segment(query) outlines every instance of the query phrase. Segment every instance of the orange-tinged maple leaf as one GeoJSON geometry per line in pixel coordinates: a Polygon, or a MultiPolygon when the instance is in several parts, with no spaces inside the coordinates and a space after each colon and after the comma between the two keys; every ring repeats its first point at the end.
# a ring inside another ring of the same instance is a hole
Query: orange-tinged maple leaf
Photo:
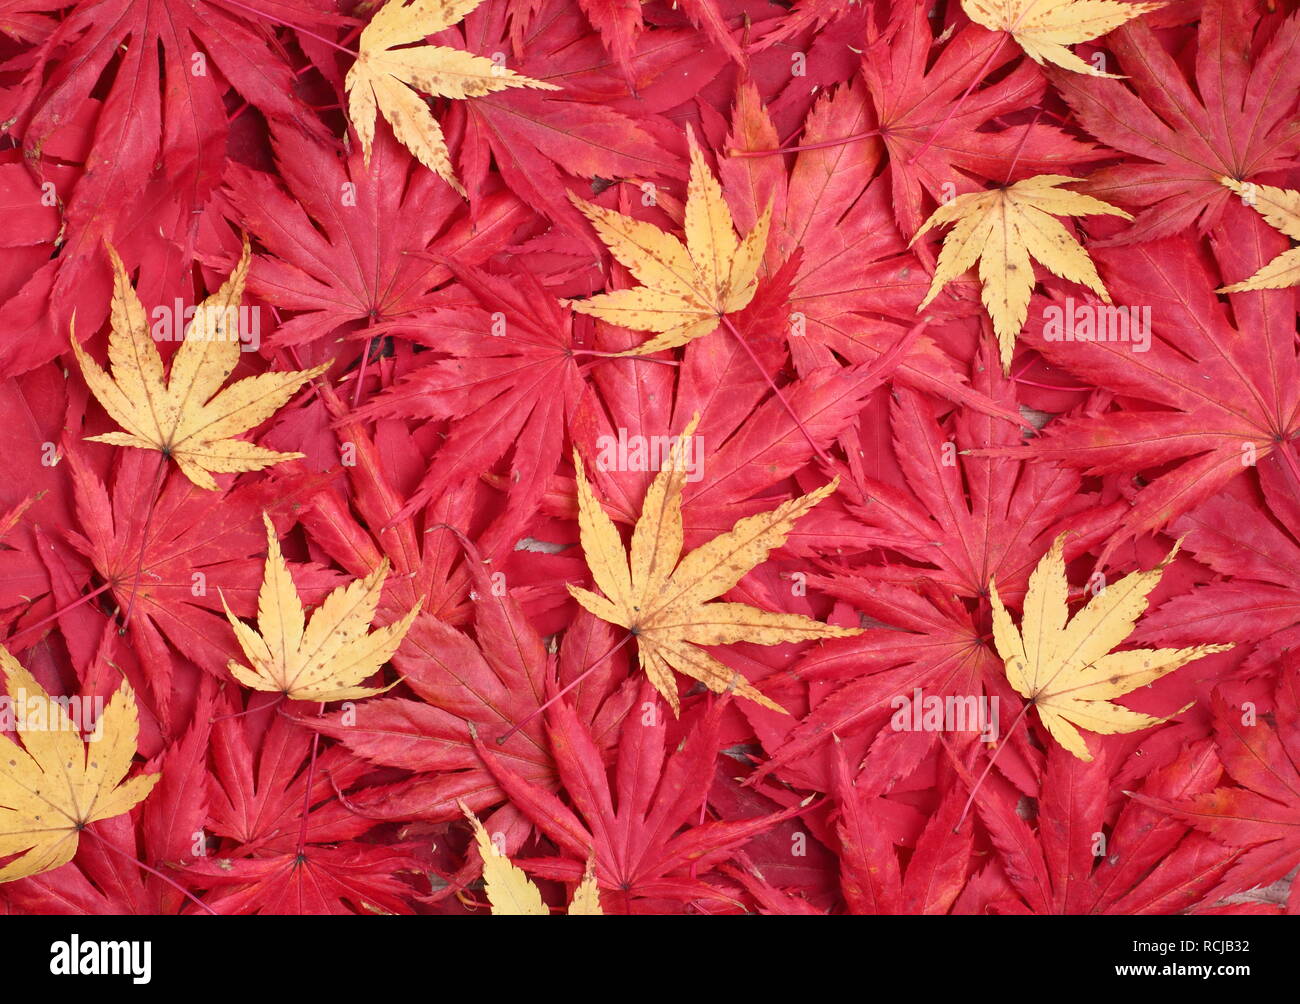
{"type": "Polygon", "coordinates": [[[398,621],[369,632],[390,565],[386,557],[370,575],[331,592],[308,620],[269,518],[263,514],[268,540],[268,553],[258,601],[258,631],[254,631],[231,613],[222,595],[222,604],[251,668],[231,659],[227,667],[238,682],[257,690],[281,693],[290,700],[337,701],[368,697],[392,688],[358,687],[360,682],[377,671],[397,650],[422,604],[421,600],[398,621]]]}
{"type": "Polygon", "coordinates": [[[1034,704],[1045,727],[1064,748],[1086,762],[1093,759],[1078,727],[1100,734],[1129,733],[1166,721],[1112,704],[1110,700],[1148,684],[1191,661],[1229,649],[1232,645],[1202,645],[1178,649],[1145,649],[1111,652],[1128,637],[1167,565],[1179,551],[1177,543],[1157,568],[1132,573],[1100,590],[1071,620],[1068,612],[1063,533],[1030,576],[1021,627],[1017,629],[1001,601],[994,582],[990,582],[994,641],[1012,687],[1034,704]]]}
{"type": "Polygon", "coordinates": [[[419,161],[439,175],[462,196],[466,195],[454,172],[441,128],[419,92],[456,99],[470,98],[516,86],[558,91],[559,87],[514,72],[491,59],[444,46],[412,45],[457,23],[477,7],[483,0],[416,0],[408,5],[401,0],[389,0],[362,32],[356,61],[344,82],[349,98],[349,117],[361,141],[368,165],[377,115],[382,113],[396,137],[419,161]]]}
{"type": "Polygon", "coordinates": [[[81,831],[90,823],[123,815],[148,795],[161,775],[140,775],[124,782],[137,748],[138,722],[133,690],[124,681],[109,702],[86,743],[63,703],[53,700],[7,649],[0,645],[0,663],[22,745],[0,738],[0,858],[22,854],[0,869],[0,882],[14,881],[59,867],[75,857],[81,831]]]}
{"type": "Polygon", "coordinates": [[[744,239],[739,239],[720,186],[709,169],[692,131],[688,130],[691,163],[684,226],[686,244],[655,226],[569,195],[572,201],[588,218],[613,256],[643,284],[639,287],[600,294],[587,299],[566,301],[573,309],[622,327],[656,333],[654,337],[623,355],[641,355],[681,345],[713,332],[724,315],[741,310],[752,301],[767,241],[771,211],[770,204],[744,239]]]}
{"type": "MultiPolygon", "coordinates": [[[[483,863],[483,879],[492,915],[549,915],[550,911],[536,886],[518,866],[496,847],[481,822],[464,803],[460,802],[460,808],[472,826],[476,845],[483,863]]],[[[582,880],[575,890],[568,911],[568,915],[603,915],[594,870],[594,858],[589,860],[587,869],[582,880]]]]}
{"type": "MultiPolygon", "coordinates": [[[[1267,223],[1294,241],[1300,241],[1300,191],[1240,182],[1225,176],[1219,179],[1221,184],[1238,194],[1246,204],[1255,209],[1267,223]]],[[[1293,247],[1275,257],[1247,279],[1218,289],[1218,293],[1229,293],[1284,288],[1300,284],[1300,248],[1293,247]]]]}
{"type": "Polygon", "coordinates": [[[1114,0],[962,0],[962,9],[971,20],[990,30],[1008,32],[1031,59],[1040,64],[1049,62],[1078,73],[1104,77],[1116,77],[1086,62],[1069,50],[1067,46],[1097,38],[1141,15],[1160,8],[1164,3],[1121,3],[1114,0]]]}
{"type": "Polygon", "coordinates": [[[276,452],[232,437],[261,423],[287,402],[303,383],[329,370],[330,362],[305,371],[269,372],[246,378],[221,389],[239,361],[241,342],[230,322],[237,314],[250,262],[250,248],[245,238],[242,257],[220,290],[199,304],[164,380],[163,361],[152,338],[144,309],[114,248],[107,246],[115,276],[111,306],[109,352],[111,376],[84,351],[73,333],[72,347],[89,388],[107,412],[125,431],[87,437],[92,441],[159,451],[176,461],[182,473],[199,487],[215,491],[218,486],[211,472],[233,473],[259,470],[304,454],[276,452]]]}
{"type": "Polygon", "coordinates": [[[734,587],[769,551],[783,544],[795,521],[837,488],[838,479],[804,496],[782,503],[778,508],[741,519],[732,529],[682,557],[684,542],[681,496],[687,475],[684,448],[698,421],[698,414],[674,443],[670,456],[649,487],[626,555],[617,528],[599,504],[587,480],[580,456],[575,452],[581,545],[595,582],[604,596],[570,585],[568,590],[583,607],[602,619],[628,629],[637,640],[641,667],[677,714],[681,710],[672,669],[697,680],[718,693],[730,691],[776,711],[785,710],[754,688],[745,678],[699,647],[742,641],[764,645],[855,635],[861,631],[828,625],[799,614],[769,612],[741,603],[709,602],[734,587]]]}
{"type": "Polygon", "coordinates": [[[1062,278],[1088,286],[1108,305],[1112,301],[1087,253],[1054,216],[1097,214],[1117,215],[1131,220],[1126,212],[1094,198],[1058,187],[1079,179],[1058,175],[1039,175],[1002,188],[961,195],[936,210],[912,238],[911,244],[936,225],[956,223],[944,240],[930,288],[916,311],[923,310],[948,282],[967,271],[978,259],[983,301],[999,341],[1004,372],[1009,372],[1016,337],[1026,321],[1034,282],[1032,258],[1062,278]]]}

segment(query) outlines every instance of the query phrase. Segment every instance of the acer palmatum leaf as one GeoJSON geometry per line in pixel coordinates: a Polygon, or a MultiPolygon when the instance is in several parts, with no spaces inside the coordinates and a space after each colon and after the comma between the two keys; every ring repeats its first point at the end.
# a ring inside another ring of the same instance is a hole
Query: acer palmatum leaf
{"type": "MultiPolygon", "coordinates": [[[[497,847],[480,821],[462,801],[460,807],[472,827],[476,846],[483,863],[483,879],[492,915],[550,915],[550,910],[542,899],[537,886],[497,847]]],[[[589,861],[587,872],[574,892],[568,911],[568,915],[601,915],[599,891],[594,878],[594,859],[589,861]]]]}
{"type": "Polygon", "coordinates": [[[83,350],[73,333],[72,347],[88,386],[109,414],[125,431],[88,437],[91,441],[158,451],[175,460],[182,473],[200,488],[218,489],[212,474],[254,471],[304,455],[300,453],[281,453],[232,438],[267,419],[309,380],[326,372],[329,362],[305,371],[269,372],[247,378],[221,389],[240,359],[240,338],[230,325],[237,314],[249,266],[250,250],[246,240],[239,263],[220,289],[198,305],[164,379],[163,362],[151,334],[144,309],[115,250],[107,246],[115,274],[109,345],[110,375],[83,350]]]}
{"type": "Polygon", "coordinates": [[[1133,573],[1100,589],[1073,618],[1069,618],[1062,534],[1030,577],[1021,626],[1017,630],[998,594],[995,581],[990,581],[994,641],[1011,685],[1038,709],[1041,722],[1062,746],[1084,761],[1093,759],[1079,728],[1105,735],[1136,731],[1166,721],[1115,705],[1110,700],[1148,684],[1191,661],[1234,647],[1230,644],[1170,649],[1111,651],[1128,637],[1164,570],[1178,552],[1177,544],[1156,569],[1133,573]]]}
{"type": "Polygon", "coordinates": [[[489,58],[445,46],[412,45],[457,23],[477,7],[483,0],[388,0],[362,32],[357,59],[346,79],[349,118],[361,142],[368,162],[378,114],[384,115],[398,140],[461,195],[465,194],[454,172],[440,125],[418,92],[456,99],[469,98],[515,86],[557,91],[557,86],[520,75],[489,58]]]}
{"type": "Polygon", "coordinates": [[[222,597],[223,607],[251,669],[232,659],[227,667],[238,682],[257,690],[280,693],[289,699],[325,702],[356,699],[384,692],[397,684],[378,688],[357,685],[377,671],[396,652],[421,605],[420,601],[398,621],[370,632],[370,627],[389,568],[387,558],[368,576],[331,592],[308,621],[269,517],[263,516],[269,543],[263,582],[258,599],[258,628],[256,632],[233,615],[222,597]]]}
{"type": "Polygon", "coordinates": [[[158,773],[125,779],[137,750],[138,720],[132,688],[124,681],[103,711],[87,746],[63,702],[54,700],[6,649],[0,645],[0,668],[4,670],[9,707],[22,709],[15,719],[22,746],[8,740],[0,741],[0,858],[22,854],[0,868],[0,882],[12,881],[60,867],[75,857],[81,831],[90,823],[122,815],[146,797],[159,779],[158,773]]]}
{"type": "Polygon", "coordinates": [[[1076,56],[1067,46],[1096,38],[1143,14],[1161,8],[1165,3],[1121,3],[1114,0],[962,0],[962,9],[971,20],[990,30],[1008,32],[1030,58],[1039,63],[1050,62],[1072,71],[1095,76],[1114,77],[1076,56]]]}
{"type": "Polygon", "coordinates": [[[1231,197],[1218,178],[1255,178],[1291,168],[1300,149],[1300,117],[1295,110],[1300,87],[1300,17],[1269,17],[1262,6],[1231,0],[1204,0],[1196,27],[1194,56],[1183,43],[1172,52],[1143,17],[1114,30],[1107,42],[1128,79],[1114,80],[1048,70],[1049,78],[1084,130],[1125,157],[1089,176],[1086,192],[1133,210],[1134,225],[1103,242],[1111,244],[1139,244],[1195,226],[1200,236],[1222,221],[1231,197]]]}
{"type": "Polygon", "coordinates": [[[673,669],[699,681],[718,694],[730,691],[776,711],[786,711],[720,661],[697,646],[722,645],[742,641],[764,645],[856,635],[860,631],[828,625],[799,614],[769,612],[741,603],[708,603],[732,588],[773,549],[783,544],[795,521],[837,488],[838,479],[809,494],[739,521],[732,529],[685,555],[681,504],[687,474],[684,451],[698,421],[698,414],[676,440],[669,458],[646,493],[629,552],[625,552],[615,524],[604,511],[588,483],[580,455],[575,450],[581,543],[592,575],[603,596],[569,584],[569,594],[597,617],[626,628],[637,639],[640,665],[676,713],[681,711],[673,669]]]}
{"type": "Polygon", "coordinates": [[[1124,211],[1086,195],[1059,188],[1080,179],[1059,175],[1041,175],[1000,188],[961,195],[937,209],[915,234],[911,244],[936,225],[956,224],[945,238],[930,287],[917,312],[931,303],[945,284],[963,273],[978,261],[983,301],[998,337],[1004,371],[1009,372],[1017,334],[1025,324],[1034,281],[1032,260],[1036,260],[1060,277],[1089,287],[1108,304],[1112,301],[1088,254],[1054,216],[1102,214],[1131,218],[1124,211]]]}
{"type": "MultiPolygon", "coordinates": [[[[1300,191],[1239,182],[1225,176],[1219,182],[1240,196],[1245,203],[1258,211],[1267,223],[1294,241],[1300,241],[1300,191]]],[[[1246,280],[1221,287],[1215,292],[1228,293],[1267,289],[1279,289],[1300,284],[1300,248],[1293,248],[1279,254],[1246,280]]]]}
{"type": "Polygon", "coordinates": [[[642,355],[686,344],[715,330],[724,315],[744,309],[753,298],[766,247],[770,218],[770,205],[743,240],[739,239],[720,185],[708,167],[693,132],[688,129],[691,166],[685,213],[685,243],[655,226],[570,196],[591,223],[613,256],[643,284],[639,287],[599,294],[588,299],[566,301],[575,310],[625,328],[656,333],[651,339],[622,355],[642,355]]]}

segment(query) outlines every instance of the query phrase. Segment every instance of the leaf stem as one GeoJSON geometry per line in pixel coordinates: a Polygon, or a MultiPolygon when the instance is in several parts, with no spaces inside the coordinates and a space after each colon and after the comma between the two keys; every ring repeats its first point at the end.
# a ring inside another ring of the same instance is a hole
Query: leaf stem
{"type": "Polygon", "coordinates": [[[86,827],[82,832],[88,833],[96,839],[104,846],[135,864],[144,871],[170,886],[203,910],[213,916],[220,916],[220,914],[190,892],[176,881],[113,844],[90,827],[86,827]]]}
{"type": "MultiPolygon", "coordinates": [[[[313,735],[311,755],[307,774],[302,813],[296,853],[296,858],[300,860],[304,857],[306,847],[308,831],[308,820],[311,801],[311,792],[314,778],[320,740],[320,733],[314,730],[313,735]]],[[[325,705],[322,701],[318,707],[318,716],[323,713],[325,705]]]]}
{"type": "Polygon", "coordinates": [[[959,819],[953,829],[954,834],[959,831],[968,814],[978,790],[991,770],[997,758],[1008,743],[1015,729],[1024,718],[1028,711],[1033,705],[1033,701],[1026,701],[1020,713],[1012,723],[1002,741],[989,759],[984,770],[972,788],[970,794],[959,819]]]}
{"type": "Polygon", "coordinates": [[[635,636],[629,630],[621,640],[585,668],[581,674],[562,689],[496,739],[497,745],[503,745],[511,736],[524,727],[533,719],[543,712],[551,705],[577,686],[603,662],[625,646],[635,636]]]}
{"type": "Polygon", "coordinates": [[[621,358],[636,359],[674,367],[679,366],[679,362],[675,360],[662,359],[649,356],[636,356],[590,349],[570,349],[570,355],[575,356],[583,355],[604,358],[621,358]]]}
{"type": "Polygon", "coordinates": [[[881,133],[881,129],[876,129],[858,133],[842,138],[827,140],[809,144],[794,145],[764,150],[741,150],[733,149],[729,150],[729,155],[734,158],[753,158],[792,153],[798,153],[819,150],[844,145],[873,137],[878,137],[881,133]]]}
{"type": "Polygon", "coordinates": [[[246,5],[236,0],[220,0],[223,4],[235,7],[275,24],[292,30],[304,36],[309,37],[356,59],[357,53],[345,48],[337,43],[310,30],[288,22],[267,13],[246,5]]]}
{"type": "Polygon", "coordinates": [[[1008,37],[1008,33],[1004,31],[999,34],[998,42],[990,51],[984,62],[956,102],[951,105],[943,118],[931,133],[929,137],[919,150],[912,154],[905,163],[910,166],[923,156],[934,143],[957,111],[986,73],[1008,37]]]}
{"type": "Polygon", "coordinates": [[[744,350],[811,447],[818,458],[828,465],[832,463],[831,458],[817,446],[801,419],[794,411],[785,397],[761,364],[752,349],[726,314],[722,314],[719,319],[744,350]]]}
{"type": "Polygon", "coordinates": [[[143,574],[143,563],[158,496],[161,490],[166,468],[167,457],[160,453],[158,465],[153,486],[149,496],[148,507],[141,536],[141,541],[136,564],[136,571],[132,584],[125,613],[118,634],[125,634],[129,626],[140,579],[143,574]]]}
{"type": "Polygon", "coordinates": [[[28,646],[16,644],[17,639],[40,628],[64,614],[89,601],[111,587],[112,582],[106,582],[90,592],[79,596],[41,619],[17,632],[7,640],[6,644],[16,651],[28,646]]]}

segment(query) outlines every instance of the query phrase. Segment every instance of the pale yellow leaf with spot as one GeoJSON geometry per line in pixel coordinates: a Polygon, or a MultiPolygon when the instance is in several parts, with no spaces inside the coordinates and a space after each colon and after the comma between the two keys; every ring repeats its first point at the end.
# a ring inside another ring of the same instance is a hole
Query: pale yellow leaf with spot
{"type": "MultiPolygon", "coordinates": [[[[1294,241],[1300,241],[1300,191],[1242,182],[1226,177],[1220,177],[1220,183],[1235,192],[1262,216],[1267,223],[1294,241]]],[[[1248,279],[1222,287],[1215,292],[1228,293],[1284,288],[1300,284],[1300,246],[1283,252],[1262,267],[1248,279]]]]}
{"type": "Polygon", "coordinates": [[[947,283],[967,271],[978,259],[982,301],[998,338],[1004,371],[1009,372],[1016,337],[1025,324],[1034,283],[1032,260],[1037,260],[1055,275],[1090,288],[1107,304],[1112,301],[1086,251],[1053,216],[1106,214],[1132,219],[1126,212],[1090,196],[1058,188],[1079,179],[1057,175],[1039,175],[1000,189],[963,194],[937,209],[912,238],[911,244],[937,225],[954,224],[943,244],[930,287],[917,312],[929,305],[947,283]]]}
{"type": "Polygon", "coordinates": [[[599,897],[599,890],[595,874],[595,864],[594,859],[589,859],[583,878],[579,885],[575,890],[568,912],[569,916],[599,916],[603,915],[599,897]]]}
{"type": "Polygon", "coordinates": [[[682,494],[686,478],[685,448],[699,421],[697,414],[676,439],[668,458],[647,491],[631,540],[630,563],[615,525],[594,495],[580,457],[575,451],[581,544],[594,580],[604,596],[570,585],[568,590],[584,608],[604,620],[628,629],[636,637],[641,668],[676,712],[680,710],[674,669],[718,693],[731,692],[779,712],[785,710],[757,690],[743,676],[697,645],[715,646],[740,641],[766,645],[857,635],[860,630],[835,627],[798,614],[776,613],[739,603],[709,602],[732,588],[773,549],[782,545],[796,521],[837,488],[838,480],[797,499],[786,501],[772,510],[743,518],[732,528],[683,557],[682,494]]]}
{"type": "Polygon", "coordinates": [[[744,309],[754,297],[770,225],[770,204],[744,239],[739,239],[721,187],[709,168],[692,131],[688,128],[690,167],[684,223],[685,243],[655,226],[582,200],[570,193],[570,200],[584,213],[614,258],[641,283],[640,287],[595,295],[587,299],[564,301],[575,310],[628,329],[655,333],[655,337],[621,355],[642,355],[682,345],[715,331],[723,315],[744,309]]]}
{"type": "Polygon", "coordinates": [[[308,620],[269,518],[263,515],[269,546],[258,602],[258,627],[255,631],[232,614],[222,594],[222,605],[250,666],[231,660],[227,668],[240,683],[257,690],[280,693],[292,700],[335,701],[369,697],[392,688],[359,687],[360,682],[378,671],[395,653],[419,610],[420,602],[399,620],[370,632],[389,567],[387,558],[369,575],[331,592],[308,620]]]}
{"type": "Polygon", "coordinates": [[[123,783],[137,749],[138,722],[133,690],[124,681],[109,702],[85,743],[74,723],[60,703],[53,700],[7,650],[0,645],[0,665],[22,745],[0,737],[0,859],[20,854],[0,869],[0,883],[24,878],[61,866],[74,858],[82,829],[89,823],[122,815],[147,796],[161,775],[139,775],[123,783]]]}
{"type": "Polygon", "coordinates": [[[220,289],[198,305],[172,362],[169,376],[164,380],[162,360],[151,334],[144,309],[114,248],[107,247],[114,273],[108,356],[112,375],[99,366],[72,335],[72,347],[88,386],[108,414],[126,431],[88,437],[95,442],[160,451],[175,460],[183,474],[202,489],[217,489],[212,473],[236,473],[259,470],[304,454],[279,452],[231,438],[262,423],[289,400],[305,382],[329,370],[329,363],[305,371],[269,372],[241,380],[221,390],[239,361],[241,346],[237,317],[251,258],[247,238],[238,264],[220,289]]]}
{"type": "MultiPolygon", "coordinates": [[[[471,825],[483,867],[484,884],[492,915],[549,915],[550,911],[543,900],[537,887],[524,872],[498,851],[481,822],[463,802],[457,802],[471,825]]],[[[594,861],[589,861],[583,879],[575,891],[568,911],[568,915],[603,915],[599,900],[599,894],[594,872],[594,861]]]]}
{"type": "Polygon", "coordinates": [[[962,9],[971,20],[990,30],[1008,32],[1030,58],[1039,63],[1049,62],[1075,72],[1114,79],[1117,75],[1104,72],[1071,52],[1066,46],[1098,38],[1134,18],[1162,7],[1164,3],[1123,3],[1112,0],[962,0],[962,9]]]}
{"type": "Polygon", "coordinates": [[[357,58],[344,81],[349,101],[349,117],[362,144],[365,161],[369,164],[377,116],[381,113],[393,129],[394,135],[421,163],[438,174],[463,197],[465,193],[454,173],[441,127],[418,92],[453,99],[471,98],[517,86],[554,91],[561,88],[517,73],[491,59],[457,49],[434,45],[414,45],[455,24],[476,8],[483,0],[415,0],[407,5],[401,0],[389,0],[361,33],[357,58]]]}
{"type": "Polygon", "coordinates": [[[1021,627],[1018,631],[999,596],[995,582],[990,582],[994,642],[1013,688],[1034,704],[1046,729],[1065,749],[1087,762],[1093,758],[1078,727],[1100,734],[1128,733],[1167,721],[1112,704],[1111,700],[1148,684],[1187,663],[1213,653],[1229,650],[1233,645],[1203,645],[1179,649],[1145,649],[1111,652],[1130,635],[1164,569],[1178,552],[1178,545],[1152,570],[1132,573],[1102,589],[1070,620],[1062,534],[1030,576],[1021,627]]]}

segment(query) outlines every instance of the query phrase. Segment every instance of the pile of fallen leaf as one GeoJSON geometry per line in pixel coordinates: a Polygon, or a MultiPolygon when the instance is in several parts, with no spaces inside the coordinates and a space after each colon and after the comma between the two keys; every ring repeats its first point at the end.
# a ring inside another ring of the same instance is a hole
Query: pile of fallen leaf
{"type": "Polygon", "coordinates": [[[0,818],[0,913],[1300,913],[1288,881],[1300,863],[1300,342],[1300,20],[1294,0],[277,0],[0,0],[0,818]]]}

